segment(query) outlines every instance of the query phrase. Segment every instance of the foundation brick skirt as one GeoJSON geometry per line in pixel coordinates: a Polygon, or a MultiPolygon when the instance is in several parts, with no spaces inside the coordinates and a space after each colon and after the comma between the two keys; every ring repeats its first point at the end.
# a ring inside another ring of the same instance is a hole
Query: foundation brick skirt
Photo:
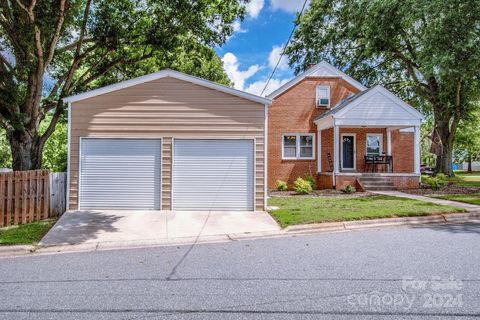
{"type": "MultiPolygon", "coordinates": [[[[420,180],[419,176],[412,175],[400,176],[394,176],[386,175],[385,177],[392,181],[395,187],[400,190],[411,189],[415,189],[419,187],[420,180]]],[[[356,181],[359,176],[349,175],[338,175],[335,180],[336,182],[335,189],[338,190],[342,189],[349,185],[356,187],[357,183],[356,181]]],[[[317,176],[317,185],[318,189],[330,189],[334,188],[333,184],[333,180],[332,173],[319,173],[317,176]]]]}

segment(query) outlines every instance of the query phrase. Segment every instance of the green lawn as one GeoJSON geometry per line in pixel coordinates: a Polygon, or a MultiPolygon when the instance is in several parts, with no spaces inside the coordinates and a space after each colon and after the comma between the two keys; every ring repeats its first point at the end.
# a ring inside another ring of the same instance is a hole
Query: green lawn
{"type": "Polygon", "coordinates": [[[443,213],[462,212],[465,210],[459,208],[448,206],[443,206],[416,200],[380,195],[346,198],[338,197],[304,197],[300,196],[288,197],[273,197],[269,199],[269,206],[275,206],[280,208],[269,213],[279,222],[282,227],[286,227],[291,225],[302,224],[341,221],[395,217],[420,216],[443,213]]]}
{"type": "Polygon", "coordinates": [[[476,193],[472,194],[458,194],[440,195],[436,195],[433,197],[438,198],[439,198],[447,200],[457,201],[476,205],[480,205],[480,193],[476,193]]]}
{"type": "Polygon", "coordinates": [[[455,171],[455,177],[449,179],[450,182],[454,182],[456,185],[469,187],[480,186],[480,172],[476,171],[469,173],[465,171],[455,171]]]}
{"type": "Polygon", "coordinates": [[[32,244],[39,242],[44,235],[48,232],[55,222],[52,218],[47,220],[38,221],[22,225],[0,228],[0,245],[32,244]]]}

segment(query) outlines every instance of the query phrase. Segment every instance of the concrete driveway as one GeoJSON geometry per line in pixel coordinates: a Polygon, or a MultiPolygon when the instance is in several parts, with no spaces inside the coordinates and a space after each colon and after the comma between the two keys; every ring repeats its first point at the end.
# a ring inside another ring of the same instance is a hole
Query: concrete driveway
{"type": "Polygon", "coordinates": [[[66,212],[41,241],[39,245],[48,246],[53,246],[79,244],[84,244],[118,246],[129,244],[150,244],[163,243],[175,240],[177,242],[191,242],[201,238],[209,238],[213,240],[233,234],[271,232],[280,230],[279,226],[267,212],[192,212],[180,211],[176,212],[154,211],[104,210],[98,211],[92,210],[66,212]]]}

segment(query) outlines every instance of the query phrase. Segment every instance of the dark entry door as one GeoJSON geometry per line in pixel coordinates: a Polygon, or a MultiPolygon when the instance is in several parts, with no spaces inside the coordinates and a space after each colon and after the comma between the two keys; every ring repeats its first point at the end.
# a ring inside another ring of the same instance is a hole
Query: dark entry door
{"type": "Polygon", "coordinates": [[[352,135],[343,135],[342,140],[342,148],[343,152],[342,157],[342,169],[354,169],[354,153],[355,149],[354,147],[355,141],[355,137],[352,135]]]}

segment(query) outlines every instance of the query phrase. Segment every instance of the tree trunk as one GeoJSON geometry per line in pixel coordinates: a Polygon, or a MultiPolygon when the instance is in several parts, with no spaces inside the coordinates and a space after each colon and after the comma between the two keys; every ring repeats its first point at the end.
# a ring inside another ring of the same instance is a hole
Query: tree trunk
{"type": "Polygon", "coordinates": [[[25,132],[14,131],[14,132],[8,134],[9,139],[12,153],[12,166],[14,171],[19,171],[41,169],[42,165],[42,160],[43,144],[41,144],[39,139],[38,134],[32,136],[25,132]]]}
{"type": "Polygon", "coordinates": [[[468,168],[467,170],[470,174],[472,171],[472,158],[470,153],[469,152],[468,159],[468,168]]]}
{"type": "Polygon", "coordinates": [[[453,156],[453,141],[449,137],[450,133],[447,128],[443,127],[437,127],[437,131],[442,142],[442,150],[441,155],[437,155],[435,171],[435,174],[442,173],[446,174],[448,176],[453,177],[454,175],[452,164],[453,156]]]}

